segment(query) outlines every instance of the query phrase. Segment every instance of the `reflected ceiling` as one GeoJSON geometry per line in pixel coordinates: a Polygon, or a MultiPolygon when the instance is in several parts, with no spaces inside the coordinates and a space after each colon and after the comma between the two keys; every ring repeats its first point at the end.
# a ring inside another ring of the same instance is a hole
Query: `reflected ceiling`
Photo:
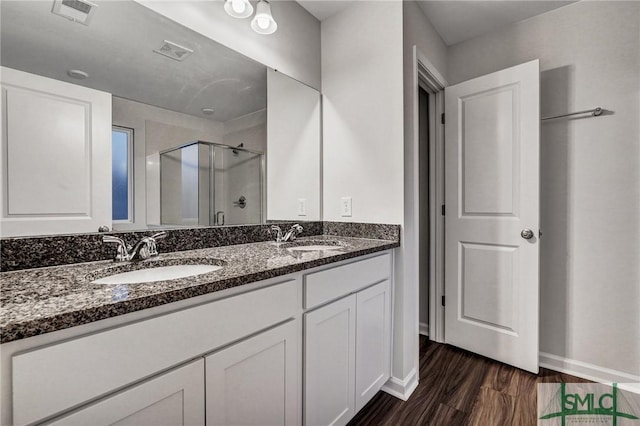
{"type": "Polygon", "coordinates": [[[109,92],[116,96],[222,122],[266,108],[266,67],[184,27],[132,1],[95,1],[98,6],[88,26],[72,22],[51,12],[53,1],[1,1],[1,64],[8,67],[109,92]],[[195,51],[182,63],[153,52],[162,46],[165,39],[195,51]],[[78,69],[90,74],[87,80],[74,80],[66,74],[69,69],[78,69]],[[202,108],[215,109],[214,115],[203,115],[202,108]]]}

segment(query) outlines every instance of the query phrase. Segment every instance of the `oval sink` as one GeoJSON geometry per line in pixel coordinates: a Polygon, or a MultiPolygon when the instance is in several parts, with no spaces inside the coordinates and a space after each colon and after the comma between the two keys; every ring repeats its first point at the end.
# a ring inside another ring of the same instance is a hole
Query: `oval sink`
{"type": "Polygon", "coordinates": [[[182,278],[209,273],[223,268],[222,266],[212,265],[173,265],[171,266],[164,266],[138,270],[116,274],[95,280],[90,283],[95,284],[129,284],[148,283],[160,281],[164,281],[182,278]]]}
{"type": "Polygon", "coordinates": [[[293,251],[320,251],[335,250],[339,250],[341,246],[331,245],[311,245],[307,246],[299,246],[289,247],[286,249],[293,251]]]}
{"type": "Polygon", "coordinates": [[[284,248],[291,251],[318,251],[339,250],[343,248],[343,244],[339,241],[326,239],[314,239],[304,240],[302,239],[291,242],[281,243],[278,247],[284,248]]]}
{"type": "Polygon", "coordinates": [[[167,281],[195,276],[210,273],[222,269],[226,263],[222,260],[207,258],[181,258],[157,259],[137,262],[127,262],[113,265],[93,272],[87,275],[85,279],[91,284],[115,285],[151,283],[162,281],[167,281]]]}

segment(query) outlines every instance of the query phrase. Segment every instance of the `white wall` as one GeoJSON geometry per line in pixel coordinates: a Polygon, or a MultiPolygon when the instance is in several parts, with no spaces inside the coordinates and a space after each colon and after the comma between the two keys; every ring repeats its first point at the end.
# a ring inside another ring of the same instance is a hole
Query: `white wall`
{"type": "Polygon", "coordinates": [[[541,126],[541,227],[544,233],[541,244],[541,351],[595,366],[640,376],[640,12],[640,2],[592,2],[582,1],[511,26],[500,31],[451,46],[449,50],[448,75],[451,84],[537,58],[541,61],[541,115],[546,116],[601,106],[610,112],[598,118],[563,119],[543,122],[541,126]]]}
{"type": "Polygon", "coordinates": [[[405,60],[411,48],[415,45],[421,53],[427,57],[429,61],[441,75],[446,78],[447,72],[447,48],[444,42],[422,10],[415,1],[403,1],[404,36],[405,60]]]}
{"type": "Polygon", "coordinates": [[[135,0],[145,6],[175,21],[263,64],[286,74],[315,88],[320,89],[320,22],[295,1],[279,1],[271,2],[272,15],[278,24],[278,30],[272,35],[259,35],[250,28],[250,18],[239,19],[228,16],[223,8],[224,1],[177,1],[135,0]]]}
{"type": "MultiPolygon", "coordinates": [[[[360,1],[322,22],[323,153],[323,220],[338,221],[404,224],[404,191],[403,32],[402,1],[360,1]],[[340,213],[340,199],[345,196],[352,197],[352,217],[342,217],[340,213]]],[[[403,281],[403,259],[405,248],[396,249],[394,272],[395,276],[392,384],[394,393],[402,394],[408,389],[402,383],[416,372],[418,361],[417,308],[416,297],[417,284],[408,284],[403,281]]]]}
{"type": "Polygon", "coordinates": [[[321,105],[319,92],[281,73],[269,69],[267,81],[268,136],[267,173],[267,220],[320,220],[321,216],[321,134],[320,111],[321,105]],[[298,199],[305,199],[306,215],[299,215],[298,199]]]}
{"type": "Polygon", "coordinates": [[[403,220],[403,151],[402,42],[402,3],[397,1],[389,2],[361,1],[322,22],[323,151],[323,219],[329,221],[376,222],[401,224],[403,220]],[[340,212],[340,199],[345,196],[353,197],[353,217],[341,217],[340,212]]]}
{"type": "Polygon", "coordinates": [[[427,227],[418,227],[420,213],[424,214],[429,200],[421,200],[422,207],[417,205],[418,198],[417,194],[419,185],[418,168],[418,162],[420,154],[424,158],[422,150],[427,150],[428,146],[423,146],[416,152],[414,144],[414,139],[418,130],[415,126],[415,118],[414,109],[417,104],[416,95],[415,69],[413,54],[414,46],[430,63],[441,77],[446,78],[447,54],[447,47],[428,19],[415,1],[403,1],[404,32],[403,43],[404,71],[404,127],[405,149],[404,153],[405,185],[405,230],[404,237],[406,250],[405,261],[405,280],[415,286],[415,300],[419,300],[419,323],[428,324],[429,315],[428,306],[428,270],[429,252],[419,252],[419,245],[428,242],[429,235],[427,227]]]}
{"type": "Polygon", "coordinates": [[[246,115],[241,117],[224,122],[224,133],[223,144],[231,146],[237,146],[242,143],[244,148],[250,150],[265,153],[267,148],[267,108],[246,115]]]}

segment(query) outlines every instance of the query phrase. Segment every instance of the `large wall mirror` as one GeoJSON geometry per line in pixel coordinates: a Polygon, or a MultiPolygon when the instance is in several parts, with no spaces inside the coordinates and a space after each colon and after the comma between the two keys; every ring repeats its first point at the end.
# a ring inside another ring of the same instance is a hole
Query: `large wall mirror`
{"type": "Polygon", "coordinates": [[[268,220],[320,220],[320,94],[313,89],[174,22],[133,1],[93,1],[91,9],[82,2],[50,1],[13,1],[1,3],[2,127],[2,236],[38,235],[96,232],[100,226],[121,230],[190,226],[214,226],[263,223],[268,220]]]}

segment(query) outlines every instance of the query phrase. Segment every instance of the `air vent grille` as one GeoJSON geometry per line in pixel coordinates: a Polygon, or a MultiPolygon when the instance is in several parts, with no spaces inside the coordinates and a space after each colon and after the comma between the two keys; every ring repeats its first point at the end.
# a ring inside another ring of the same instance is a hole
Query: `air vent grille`
{"type": "Polygon", "coordinates": [[[62,5],[65,6],[69,7],[78,11],[85,14],[89,14],[92,9],[92,6],[88,4],[78,0],[62,0],[62,5]]]}
{"type": "Polygon", "coordinates": [[[188,48],[179,45],[170,41],[164,40],[162,46],[159,48],[154,50],[154,52],[178,61],[183,61],[190,55],[195,51],[188,48]]]}
{"type": "Polygon", "coordinates": [[[87,25],[92,17],[97,7],[97,5],[85,0],[54,0],[52,11],[52,13],[63,17],[77,23],[87,25]]]}

